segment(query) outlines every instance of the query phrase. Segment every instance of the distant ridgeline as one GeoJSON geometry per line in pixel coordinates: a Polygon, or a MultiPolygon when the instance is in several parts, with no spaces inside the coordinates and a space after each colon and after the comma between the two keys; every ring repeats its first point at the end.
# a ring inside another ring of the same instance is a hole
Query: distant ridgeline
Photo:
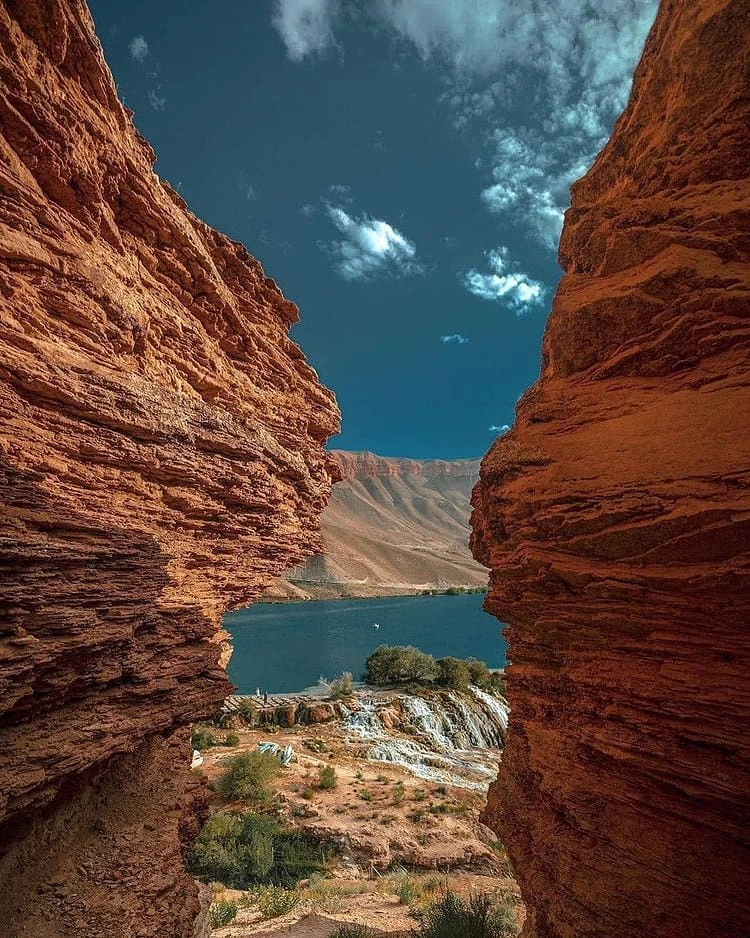
{"type": "Polygon", "coordinates": [[[342,477],[323,516],[323,553],[310,558],[303,566],[294,569],[267,591],[267,598],[287,599],[328,598],[443,592],[453,589],[485,588],[487,581],[487,571],[472,558],[468,546],[471,491],[478,478],[479,460],[419,460],[384,458],[370,453],[333,452],[342,477]]]}

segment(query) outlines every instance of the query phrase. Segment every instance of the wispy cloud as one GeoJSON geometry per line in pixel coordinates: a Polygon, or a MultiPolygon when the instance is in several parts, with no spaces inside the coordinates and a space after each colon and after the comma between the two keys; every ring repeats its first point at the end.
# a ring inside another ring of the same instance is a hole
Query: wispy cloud
{"type": "Polygon", "coordinates": [[[309,203],[307,203],[302,205],[300,209],[301,213],[307,217],[312,217],[316,213],[317,209],[316,205],[309,203]]]}
{"type": "Polygon", "coordinates": [[[161,85],[157,85],[155,88],[149,89],[147,95],[149,103],[154,110],[163,111],[165,108],[167,102],[167,98],[162,93],[162,89],[161,85]]]}
{"type": "Polygon", "coordinates": [[[333,24],[338,12],[338,0],[275,0],[272,16],[272,23],[285,45],[289,58],[296,62],[300,62],[307,56],[322,52],[334,43],[333,24]]]}
{"type": "Polygon", "coordinates": [[[507,247],[500,247],[487,253],[489,272],[485,273],[472,269],[461,275],[462,282],[468,291],[482,299],[492,301],[502,301],[520,315],[543,302],[545,295],[545,287],[541,282],[534,280],[518,269],[518,264],[511,261],[507,247]]]}
{"type": "Polygon", "coordinates": [[[154,110],[163,111],[167,103],[167,99],[163,92],[162,84],[157,81],[160,70],[159,63],[154,59],[147,41],[143,35],[136,35],[131,41],[128,47],[131,57],[140,65],[142,70],[146,73],[153,83],[152,87],[147,91],[147,99],[150,105],[154,110]]]}
{"type": "MultiPolygon", "coordinates": [[[[613,123],[628,99],[632,73],[658,4],[657,0],[606,0],[585,4],[578,0],[556,0],[554,5],[531,0],[450,0],[382,0],[369,6],[366,16],[426,62],[442,66],[446,92],[441,96],[459,130],[475,123],[487,146],[480,166],[484,177],[480,196],[487,210],[522,228],[544,248],[555,249],[572,181],[586,171],[606,140],[613,123]]],[[[349,8],[338,0],[275,0],[274,22],[295,62],[335,46],[335,32],[349,14],[349,8]]]]}
{"type": "Polygon", "coordinates": [[[329,194],[340,197],[344,197],[349,195],[351,191],[351,187],[349,185],[339,184],[333,184],[329,186],[329,194]]]}
{"type": "Polygon", "coordinates": [[[389,276],[400,276],[424,272],[417,259],[415,245],[386,221],[363,215],[356,217],[342,208],[325,203],[327,216],[343,236],[341,240],[332,241],[322,246],[334,257],[334,268],[345,280],[368,280],[389,276]]]}
{"type": "Polygon", "coordinates": [[[488,426],[488,432],[494,433],[500,435],[507,433],[510,429],[510,425],[505,424],[503,425],[493,425],[488,426]]]}
{"type": "Polygon", "coordinates": [[[244,174],[241,170],[238,177],[238,188],[248,202],[257,200],[257,193],[255,188],[247,180],[244,174]]]}
{"type": "Polygon", "coordinates": [[[480,197],[488,210],[523,228],[544,247],[553,250],[556,246],[569,196],[569,184],[585,172],[608,137],[612,124],[627,102],[633,69],[657,7],[657,0],[601,0],[596,4],[581,4],[579,0],[557,0],[553,15],[548,6],[533,0],[483,0],[457,0],[439,5],[429,0],[382,0],[380,9],[398,35],[416,48],[421,58],[446,62],[454,74],[444,98],[459,130],[474,122],[482,129],[488,129],[489,159],[484,161],[487,180],[480,197]]]}
{"type": "Polygon", "coordinates": [[[469,338],[459,334],[452,334],[450,335],[446,335],[440,336],[440,339],[443,344],[465,344],[469,342],[469,338]]]}
{"type": "Polygon", "coordinates": [[[150,50],[147,42],[141,34],[133,38],[129,45],[129,50],[130,54],[137,62],[142,63],[150,56],[150,50]]]}

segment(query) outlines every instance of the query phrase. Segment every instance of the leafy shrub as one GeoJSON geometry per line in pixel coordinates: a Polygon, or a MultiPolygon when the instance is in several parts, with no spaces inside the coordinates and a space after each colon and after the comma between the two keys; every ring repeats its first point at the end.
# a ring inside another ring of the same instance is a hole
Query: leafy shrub
{"type": "Polygon", "coordinates": [[[312,800],[315,796],[315,789],[311,786],[306,786],[301,792],[301,797],[307,800],[312,800]]]}
{"type": "Polygon", "coordinates": [[[518,932],[513,913],[506,905],[498,905],[487,894],[474,894],[467,901],[448,891],[442,898],[421,910],[415,910],[414,915],[419,925],[414,935],[420,938],[513,938],[518,932]]]}
{"type": "Polygon", "coordinates": [[[235,732],[231,732],[226,735],[224,742],[224,745],[232,747],[239,745],[240,740],[239,735],[235,732]]]}
{"type": "Polygon", "coordinates": [[[192,731],[191,740],[193,749],[200,750],[204,750],[216,745],[216,739],[212,731],[206,727],[195,725],[192,731]]]}
{"type": "Polygon", "coordinates": [[[211,903],[209,907],[208,914],[212,928],[220,927],[228,924],[232,922],[236,916],[238,908],[236,903],[232,901],[222,900],[218,900],[211,903]]]}
{"type": "Polygon", "coordinates": [[[393,803],[396,805],[400,804],[403,800],[405,795],[405,788],[403,782],[399,781],[394,786],[392,794],[393,799],[393,803]]]}
{"type": "Polygon", "coordinates": [[[454,657],[448,656],[437,660],[438,672],[437,681],[442,685],[458,691],[465,691],[468,687],[471,677],[468,663],[454,657]]]}
{"type": "Polygon", "coordinates": [[[381,645],[365,660],[365,680],[371,684],[382,684],[403,683],[411,681],[432,681],[436,675],[437,667],[435,660],[429,655],[411,646],[389,646],[381,645]]]}
{"type": "Polygon", "coordinates": [[[329,699],[335,701],[343,698],[347,698],[351,696],[353,692],[353,678],[351,672],[343,672],[342,675],[331,683],[329,699]]]}
{"type": "Polygon", "coordinates": [[[349,924],[340,926],[333,931],[329,933],[328,938],[374,938],[374,932],[366,926],[361,924],[349,924]]]}
{"type": "Polygon", "coordinates": [[[228,764],[226,770],[216,783],[216,790],[226,801],[242,801],[248,804],[261,805],[265,804],[270,800],[272,792],[268,784],[276,779],[280,772],[280,766],[276,757],[268,752],[253,751],[236,755],[228,764]]]}
{"type": "Polygon", "coordinates": [[[337,784],[337,778],[335,768],[330,765],[319,767],[319,778],[318,787],[325,790],[331,790],[336,788],[337,784]]]}
{"type": "Polygon", "coordinates": [[[230,887],[241,889],[247,888],[251,884],[262,880],[270,873],[273,863],[273,837],[279,827],[273,820],[249,813],[240,815],[219,811],[211,815],[202,829],[194,845],[188,864],[190,871],[204,880],[216,880],[230,887]]]}
{"type": "Polygon", "coordinates": [[[255,903],[264,918],[274,918],[286,914],[294,909],[300,901],[299,895],[295,892],[279,886],[268,886],[259,889],[256,896],[255,903]]]}
{"type": "Polygon", "coordinates": [[[189,859],[188,869],[204,881],[216,880],[232,888],[245,889],[256,883],[273,883],[283,885],[292,885],[322,869],[335,853],[335,847],[331,844],[297,832],[283,830],[274,819],[249,812],[239,815],[219,810],[211,815],[198,836],[189,859]]]}
{"type": "Polygon", "coordinates": [[[469,670],[470,682],[475,685],[482,687],[488,687],[491,683],[491,674],[485,662],[475,658],[466,658],[465,663],[469,670]]]}

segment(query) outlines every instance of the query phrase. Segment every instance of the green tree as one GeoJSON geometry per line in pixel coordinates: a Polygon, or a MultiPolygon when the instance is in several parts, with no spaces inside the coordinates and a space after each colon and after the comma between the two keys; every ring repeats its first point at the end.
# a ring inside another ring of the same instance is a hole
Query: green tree
{"type": "Polygon", "coordinates": [[[433,657],[412,646],[390,646],[380,645],[367,659],[365,665],[365,680],[371,684],[384,684],[413,682],[428,682],[434,680],[437,672],[437,666],[433,657]]]}
{"type": "Polygon", "coordinates": [[[482,687],[488,686],[491,682],[491,676],[488,668],[485,662],[475,658],[467,658],[465,662],[469,670],[470,676],[470,682],[475,685],[482,687]]]}

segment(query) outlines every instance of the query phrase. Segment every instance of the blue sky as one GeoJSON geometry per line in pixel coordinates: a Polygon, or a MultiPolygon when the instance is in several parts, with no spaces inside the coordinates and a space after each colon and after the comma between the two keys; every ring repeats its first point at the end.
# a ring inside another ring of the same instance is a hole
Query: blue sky
{"type": "Polygon", "coordinates": [[[570,183],[591,164],[627,99],[632,71],[655,13],[656,0],[395,0],[356,3],[343,0],[178,0],[93,0],[92,13],[120,94],[157,154],[156,171],[178,189],[196,214],[244,244],[301,310],[302,321],[292,332],[325,383],[336,392],[343,414],[342,434],[329,445],[390,455],[443,458],[479,456],[513,419],[514,403],[538,375],[540,339],[557,279],[556,246],[570,183]]]}

